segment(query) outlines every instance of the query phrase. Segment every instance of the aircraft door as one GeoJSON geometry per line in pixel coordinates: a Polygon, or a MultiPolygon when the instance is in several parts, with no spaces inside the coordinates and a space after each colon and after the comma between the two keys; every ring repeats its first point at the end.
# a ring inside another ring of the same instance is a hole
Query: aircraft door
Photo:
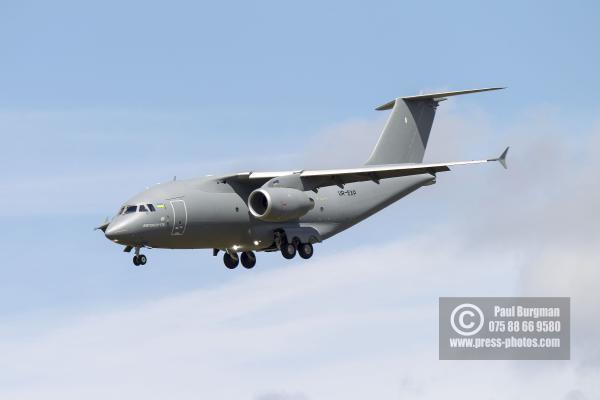
{"type": "Polygon", "coordinates": [[[172,235],[183,235],[185,231],[187,222],[187,209],[184,200],[171,200],[170,203],[172,207],[173,211],[173,224],[172,235]]]}

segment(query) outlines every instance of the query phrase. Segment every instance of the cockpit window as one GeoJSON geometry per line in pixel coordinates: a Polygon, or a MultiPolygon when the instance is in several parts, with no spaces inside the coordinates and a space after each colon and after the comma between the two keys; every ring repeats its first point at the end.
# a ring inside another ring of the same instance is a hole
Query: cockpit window
{"type": "Polygon", "coordinates": [[[138,212],[150,212],[148,211],[154,212],[156,211],[155,206],[152,204],[142,204],[138,205],[126,205],[122,207],[119,211],[117,215],[121,215],[126,214],[138,212]]]}

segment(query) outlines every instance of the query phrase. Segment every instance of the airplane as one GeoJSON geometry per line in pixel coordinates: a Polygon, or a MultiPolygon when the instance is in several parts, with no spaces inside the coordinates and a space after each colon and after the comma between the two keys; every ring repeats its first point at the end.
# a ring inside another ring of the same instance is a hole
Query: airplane
{"type": "Polygon", "coordinates": [[[95,228],[104,232],[106,238],[124,247],[125,253],[134,250],[133,265],[146,265],[147,257],[139,252],[142,248],[179,249],[213,249],[213,256],[223,251],[223,262],[228,269],[235,269],[240,263],[249,270],[256,265],[256,252],[280,252],[285,259],[292,259],[297,255],[308,260],[313,254],[313,246],[351,227],[400,199],[422,187],[435,184],[437,173],[448,171],[455,166],[498,162],[506,169],[507,147],[499,157],[481,160],[439,163],[422,163],[437,107],[440,102],[452,96],[503,89],[503,87],[487,88],[399,97],[380,106],[375,110],[392,110],[369,159],[363,166],[345,169],[301,170],[269,172],[242,172],[233,174],[167,182],[155,185],[127,200],[114,217],[95,228]]]}

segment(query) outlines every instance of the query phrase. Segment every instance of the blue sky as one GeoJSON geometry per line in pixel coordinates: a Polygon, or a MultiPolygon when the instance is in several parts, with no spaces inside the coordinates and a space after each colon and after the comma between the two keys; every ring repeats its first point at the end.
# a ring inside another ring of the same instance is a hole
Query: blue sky
{"type": "MultiPolygon", "coordinates": [[[[152,183],[213,173],[353,163],[366,159],[386,118],[372,109],[395,97],[433,90],[454,90],[498,85],[510,87],[505,92],[461,97],[442,104],[432,135],[428,158],[444,160],[494,156],[510,143],[519,180],[493,168],[456,172],[316,249],[323,267],[342,256],[348,247],[365,246],[365,252],[376,251],[380,243],[409,250],[405,243],[430,231],[443,232],[473,240],[471,229],[482,231],[499,216],[520,225],[529,216],[513,210],[556,192],[565,184],[578,191],[594,190],[576,178],[592,163],[600,106],[598,2],[506,2],[485,4],[481,2],[156,2],[150,1],[56,2],[0,2],[0,136],[4,145],[0,162],[3,230],[0,290],[0,337],[33,337],[91,316],[124,310],[191,293],[227,290],[246,281],[245,271],[229,271],[207,251],[148,251],[149,265],[143,270],[132,268],[130,258],[92,228],[117,210],[121,202],[152,183]],[[574,161],[582,165],[573,179],[564,175],[559,167],[574,161]],[[463,223],[475,215],[482,226],[463,223]],[[511,185],[511,200],[501,185],[511,185]],[[514,198],[516,193],[529,193],[526,199],[514,198]],[[549,171],[546,159],[557,161],[549,171]],[[539,184],[535,179],[551,174],[539,184]]],[[[511,294],[528,289],[528,269],[518,263],[541,255],[554,239],[530,243],[533,253],[515,251],[515,264],[505,276],[497,269],[499,286],[486,282],[475,295],[511,294]]],[[[256,273],[268,280],[291,267],[302,281],[302,263],[285,263],[276,255],[260,255],[256,273]]],[[[491,240],[481,244],[491,260],[519,246],[500,225],[491,240]]],[[[447,288],[439,284],[408,299],[393,296],[392,304],[420,304],[465,287],[447,288]]],[[[568,238],[581,228],[559,218],[551,230],[568,238]]],[[[555,218],[542,209],[531,225],[555,218]]],[[[278,318],[267,310],[259,318],[278,318]]],[[[548,210],[564,209],[555,204],[548,202],[548,210]]],[[[523,240],[535,238],[538,232],[532,231],[523,240]]],[[[372,302],[374,314],[382,303],[372,302]]]]}

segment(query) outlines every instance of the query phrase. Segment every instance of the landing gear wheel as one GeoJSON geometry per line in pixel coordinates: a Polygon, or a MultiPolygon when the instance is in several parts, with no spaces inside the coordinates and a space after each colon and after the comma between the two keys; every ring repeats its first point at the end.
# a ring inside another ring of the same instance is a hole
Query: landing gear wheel
{"type": "Polygon", "coordinates": [[[145,265],[147,261],[147,257],[144,255],[142,254],[138,256],[138,261],[140,265],[145,265]]]}
{"type": "Polygon", "coordinates": [[[303,243],[298,246],[298,252],[300,256],[304,259],[309,259],[313,254],[313,248],[312,244],[308,243],[303,243]]]}
{"type": "Polygon", "coordinates": [[[237,258],[233,258],[229,253],[225,253],[223,257],[223,261],[225,265],[228,269],[233,269],[237,267],[239,263],[239,259],[237,258]]]}
{"type": "Polygon", "coordinates": [[[244,267],[248,269],[250,269],[254,267],[256,263],[256,257],[253,251],[242,252],[240,259],[241,257],[241,262],[244,267]]]}
{"type": "Polygon", "coordinates": [[[137,255],[136,254],[133,258],[133,263],[135,266],[139,266],[140,265],[140,261],[137,255]]]}
{"type": "Polygon", "coordinates": [[[284,258],[288,259],[292,259],[295,257],[296,253],[296,248],[294,244],[290,243],[283,243],[280,250],[284,258]]]}

